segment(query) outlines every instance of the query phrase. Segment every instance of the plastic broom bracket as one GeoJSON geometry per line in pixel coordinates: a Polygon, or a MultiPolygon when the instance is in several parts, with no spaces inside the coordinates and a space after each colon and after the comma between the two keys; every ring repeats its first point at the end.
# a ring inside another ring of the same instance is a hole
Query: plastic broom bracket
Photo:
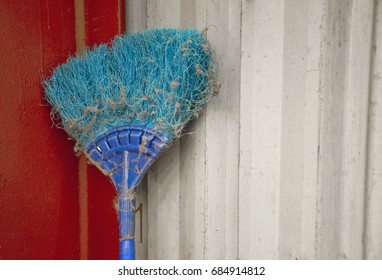
{"type": "Polygon", "coordinates": [[[131,260],[135,259],[135,246],[134,242],[135,220],[135,195],[136,189],[143,177],[157,157],[170,146],[170,140],[162,134],[156,131],[139,126],[120,126],[101,135],[91,144],[87,148],[87,155],[93,163],[110,176],[118,192],[118,212],[120,232],[120,259],[125,260],[131,260]]]}

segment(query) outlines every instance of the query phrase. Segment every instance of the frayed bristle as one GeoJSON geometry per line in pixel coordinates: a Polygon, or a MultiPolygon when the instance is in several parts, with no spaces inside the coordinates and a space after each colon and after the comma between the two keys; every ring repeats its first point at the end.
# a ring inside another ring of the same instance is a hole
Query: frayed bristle
{"type": "Polygon", "coordinates": [[[209,45],[204,36],[195,30],[183,30],[162,29],[116,37],[110,47],[104,44],[85,51],[81,56],[73,57],[64,64],[57,67],[51,77],[44,82],[47,101],[53,106],[54,111],[58,113],[64,128],[71,137],[75,139],[80,147],[86,147],[99,135],[113,128],[124,125],[141,125],[165,134],[169,139],[179,136],[184,127],[206,104],[210,99],[215,83],[211,75],[212,71],[212,60],[209,45]]]}

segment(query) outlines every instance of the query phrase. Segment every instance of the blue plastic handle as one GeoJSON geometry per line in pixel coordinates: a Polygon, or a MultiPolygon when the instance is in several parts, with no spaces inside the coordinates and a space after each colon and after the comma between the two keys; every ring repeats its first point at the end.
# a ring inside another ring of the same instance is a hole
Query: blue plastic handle
{"type": "Polygon", "coordinates": [[[118,192],[118,209],[120,240],[120,260],[135,260],[134,230],[135,232],[135,197],[136,189],[145,174],[151,165],[156,159],[170,144],[170,140],[161,133],[139,126],[123,126],[110,130],[98,137],[87,149],[87,157],[102,170],[111,177],[118,192]]]}

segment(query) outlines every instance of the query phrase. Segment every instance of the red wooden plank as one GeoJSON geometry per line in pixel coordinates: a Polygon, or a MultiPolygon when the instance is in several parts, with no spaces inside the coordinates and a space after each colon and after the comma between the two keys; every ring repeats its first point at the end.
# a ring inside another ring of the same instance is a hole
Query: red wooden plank
{"type": "MultiPolygon", "coordinates": [[[[119,242],[118,221],[116,212],[114,208],[113,201],[116,195],[114,188],[109,179],[93,166],[89,166],[87,172],[88,188],[88,259],[118,259],[119,255],[119,242]]],[[[102,43],[109,42],[118,34],[124,32],[124,1],[113,0],[107,1],[95,0],[85,0],[84,4],[85,10],[85,32],[86,36],[85,41],[87,46],[91,46],[102,43]]]]}
{"type": "Polygon", "coordinates": [[[50,108],[44,105],[43,94],[40,84],[42,72],[47,76],[52,67],[65,61],[69,54],[75,53],[75,35],[74,8],[72,0],[35,0],[23,1],[1,0],[0,5],[0,59],[1,63],[0,74],[1,93],[0,98],[0,239],[0,259],[75,259],[79,257],[78,220],[78,160],[73,154],[73,142],[67,141],[66,132],[51,127],[49,115],[50,108]]]}
{"type": "Polygon", "coordinates": [[[97,44],[108,42],[116,35],[124,32],[125,28],[124,11],[124,0],[111,0],[107,1],[97,0],[85,0],[85,19],[86,39],[85,41],[87,46],[91,46],[97,44]]]}

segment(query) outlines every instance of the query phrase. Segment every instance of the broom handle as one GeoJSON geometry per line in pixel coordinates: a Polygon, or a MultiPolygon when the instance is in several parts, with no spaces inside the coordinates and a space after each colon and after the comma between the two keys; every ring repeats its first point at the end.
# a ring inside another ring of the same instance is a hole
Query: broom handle
{"type": "Polygon", "coordinates": [[[128,197],[119,196],[119,212],[120,234],[120,260],[135,260],[135,245],[134,241],[135,221],[135,200],[128,197]]]}
{"type": "Polygon", "coordinates": [[[119,221],[120,243],[120,260],[135,260],[135,245],[134,241],[135,227],[135,189],[130,187],[128,183],[129,163],[129,155],[128,151],[124,151],[123,156],[123,169],[122,180],[119,192],[118,202],[119,206],[119,221]]]}

